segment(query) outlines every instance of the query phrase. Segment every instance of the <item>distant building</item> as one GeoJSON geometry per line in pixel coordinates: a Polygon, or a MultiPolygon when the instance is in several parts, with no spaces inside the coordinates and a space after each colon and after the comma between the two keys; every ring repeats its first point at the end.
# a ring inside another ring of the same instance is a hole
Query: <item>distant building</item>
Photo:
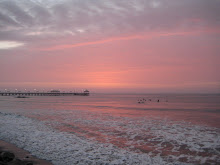
{"type": "Polygon", "coordinates": [[[60,93],[60,91],[58,90],[52,90],[49,92],[54,93],[60,93]]]}
{"type": "Polygon", "coordinates": [[[86,89],[85,91],[84,89],[84,94],[89,95],[89,91],[86,89]]]}

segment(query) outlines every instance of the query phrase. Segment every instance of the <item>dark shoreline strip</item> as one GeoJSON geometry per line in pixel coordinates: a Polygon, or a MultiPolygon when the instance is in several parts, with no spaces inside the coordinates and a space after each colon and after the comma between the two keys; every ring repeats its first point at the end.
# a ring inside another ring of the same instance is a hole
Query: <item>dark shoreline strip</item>
{"type": "Polygon", "coordinates": [[[2,140],[0,140],[0,153],[9,152],[14,154],[15,156],[14,160],[7,163],[2,163],[4,162],[0,161],[0,165],[2,164],[5,165],[28,165],[28,162],[31,165],[31,164],[36,165],[52,165],[52,163],[46,160],[39,159],[33,156],[27,151],[23,150],[24,149],[19,148],[13,144],[6,142],[2,140]]]}

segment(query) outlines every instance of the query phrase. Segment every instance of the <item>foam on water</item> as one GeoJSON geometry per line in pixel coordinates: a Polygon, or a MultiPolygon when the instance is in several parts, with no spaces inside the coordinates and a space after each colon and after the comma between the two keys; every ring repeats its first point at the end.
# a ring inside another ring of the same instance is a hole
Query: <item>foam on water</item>
{"type": "Polygon", "coordinates": [[[82,164],[82,165],[89,164],[167,164],[167,162],[163,161],[161,157],[158,156],[152,157],[146,154],[142,154],[133,152],[129,152],[125,150],[119,148],[111,144],[104,144],[89,140],[82,137],[78,137],[70,133],[60,132],[46,126],[41,122],[22,116],[15,114],[10,114],[0,113],[0,138],[9,142],[13,143],[22,148],[30,152],[40,158],[50,160],[55,164],[59,165],[82,164]]]}
{"type": "Polygon", "coordinates": [[[220,148],[220,129],[206,126],[195,125],[182,121],[173,121],[159,117],[151,116],[128,117],[124,116],[117,116],[104,112],[97,114],[96,112],[86,111],[65,111],[54,113],[56,112],[50,113],[57,117],[50,120],[49,124],[64,131],[76,133],[85,137],[91,137],[99,141],[113,144],[119,147],[134,151],[141,153],[147,153],[150,155],[160,155],[164,159],[174,162],[178,161],[192,163],[213,163],[220,162],[219,150],[220,148]]]}
{"type": "Polygon", "coordinates": [[[220,163],[220,130],[217,128],[194,125],[182,121],[176,122],[165,119],[146,117],[141,117],[135,118],[112,116],[104,113],[99,115],[86,111],[69,111],[55,112],[46,111],[44,118],[50,117],[50,120],[38,120],[11,113],[0,113],[0,138],[13,143],[29,151],[40,158],[52,160],[53,163],[58,165],[81,164],[169,164],[203,164],[207,163],[212,164],[220,163]],[[54,118],[51,117],[53,113],[54,118]]]}
{"type": "Polygon", "coordinates": [[[81,164],[168,164],[220,164],[220,124],[219,120],[220,114],[220,95],[168,95],[168,97],[161,95],[92,95],[88,97],[31,97],[27,99],[21,99],[10,97],[1,97],[0,114],[0,139],[11,142],[41,158],[52,160],[54,164],[64,165],[81,164]],[[142,104],[136,103],[139,98],[146,98],[146,102],[142,104]],[[156,102],[159,97],[160,102],[156,102]],[[148,97],[151,101],[147,100],[148,97]]]}

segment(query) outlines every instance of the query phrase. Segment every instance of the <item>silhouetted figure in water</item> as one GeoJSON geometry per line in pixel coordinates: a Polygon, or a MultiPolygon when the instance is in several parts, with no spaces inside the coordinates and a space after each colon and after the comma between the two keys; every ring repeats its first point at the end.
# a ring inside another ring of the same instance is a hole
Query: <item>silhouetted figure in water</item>
{"type": "Polygon", "coordinates": [[[157,101],[158,102],[160,102],[159,98],[157,101]]]}
{"type": "Polygon", "coordinates": [[[140,104],[141,103],[145,103],[146,100],[145,99],[141,100],[143,99],[138,99],[138,103],[140,104]]]}

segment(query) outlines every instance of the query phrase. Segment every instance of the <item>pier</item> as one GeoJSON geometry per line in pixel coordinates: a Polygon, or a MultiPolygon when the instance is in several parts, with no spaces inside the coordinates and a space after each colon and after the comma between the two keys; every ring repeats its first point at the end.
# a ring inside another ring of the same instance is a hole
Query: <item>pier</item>
{"type": "Polygon", "coordinates": [[[62,92],[54,90],[53,91],[45,92],[0,92],[0,96],[89,96],[89,92],[90,91],[86,90],[83,92],[62,92]]]}

